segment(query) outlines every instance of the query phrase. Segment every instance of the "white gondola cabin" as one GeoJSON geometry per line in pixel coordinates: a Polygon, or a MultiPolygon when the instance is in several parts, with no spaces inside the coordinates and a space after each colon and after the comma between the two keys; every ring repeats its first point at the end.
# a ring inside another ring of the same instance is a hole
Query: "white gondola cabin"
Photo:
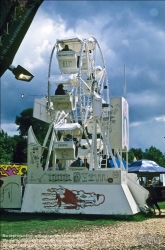
{"type": "Polygon", "coordinates": [[[78,97],[77,96],[66,94],[68,95],[58,95],[52,96],[51,95],[50,100],[53,104],[54,109],[55,111],[64,110],[75,110],[77,101],[78,101],[78,97]]]}

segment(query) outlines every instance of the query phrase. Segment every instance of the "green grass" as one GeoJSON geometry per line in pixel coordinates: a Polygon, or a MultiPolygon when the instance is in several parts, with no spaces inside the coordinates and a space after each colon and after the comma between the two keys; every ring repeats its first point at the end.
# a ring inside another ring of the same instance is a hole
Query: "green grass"
{"type": "Polygon", "coordinates": [[[165,209],[165,202],[158,202],[158,206],[159,205],[161,209],[165,209]]]}
{"type": "MultiPolygon", "coordinates": [[[[26,213],[8,213],[4,212],[1,214],[0,229],[0,240],[7,238],[8,239],[12,238],[12,235],[19,235],[15,238],[19,238],[27,235],[38,235],[36,234],[44,235],[48,235],[61,234],[65,232],[75,232],[84,230],[88,229],[92,230],[92,227],[111,226],[124,221],[128,222],[131,221],[137,222],[146,220],[151,218],[152,214],[144,214],[140,213],[132,216],[124,215],[105,216],[87,215],[62,215],[50,213],[51,214],[41,213],[35,213],[30,214],[26,213]]],[[[165,209],[165,202],[159,202],[160,209],[165,209]]]]}
{"type": "Polygon", "coordinates": [[[139,213],[133,216],[121,215],[110,216],[106,216],[76,215],[69,215],[47,214],[44,213],[40,214],[31,214],[9,213],[1,213],[1,221],[0,226],[1,230],[1,235],[0,240],[5,238],[9,239],[13,237],[9,235],[18,235],[17,239],[24,236],[22,235],[38,235],[36,234],[44,235],[48,235],[61,234],[65,232],[75,232],[85,230],[88,228],[92,229],[92,227],[111,226],[124,221],[141,221],[149,219],[151,215],[147,215],[139,213]]]}

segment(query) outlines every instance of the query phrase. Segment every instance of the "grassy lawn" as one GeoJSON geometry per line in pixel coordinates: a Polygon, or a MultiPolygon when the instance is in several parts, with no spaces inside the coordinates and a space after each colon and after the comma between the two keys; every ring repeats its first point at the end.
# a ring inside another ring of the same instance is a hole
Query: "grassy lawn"
{"type": "MultiPolygon", "coordinates": [[[[77,215],[68,215],[48,214],[44,213],[40,214],[32,214],[24,213],[26,214],[14,213],[8,213],[4,212],[1,214],[0,229],[0,239],[8,238],[6,239],[13,238],[8,235],[17,235],[21,237],[24,235],[35,235],[39,234],[42,235],[61,234],[65,232],[75,232],[83,230],[90,227],[90,228],[94,227],[114,225],[121,222],[125,221],[129,222],[130,221],[142,221],[150,219],[152,215],[148,215],[140,213],[132,216],[120,215],[111,216],[77,215]]],[[[165,202],[159,202],[160,209],[165,209],[165,202]]]]}
{"type": "Polygon", "coordinates": [[[165,202],[158,202],[159,205],[161,209],[165,209],[165,202]]]}
{"type": "MultiPolygon", "coordinates": [[[[114,225],[121,222],[125,221],[129,222],[130,221],[141,221],[146,220],[151,218],[151,215],[141,214],[141,213],[131,216],[118,215],[114,216],[102,216],[80,215],[68,215],[48,214],[42,213],[44,214],[31,214],[9,213],[2,213],[1,216],[0,229],[1,235],[0,239],[8,239],[13,237],[9,235],[18,235],[18,238],[23,237],[23,235],[38,235],[36,234],[44,235],[48,235],[61,234],[65,232],[75,232],[85,230],[90,227],[90,228],[94,227],[114,225]]],[[[161,206],[161,208],[165,208],[165,202],[163,203],[159,203],[161,206]]]]}

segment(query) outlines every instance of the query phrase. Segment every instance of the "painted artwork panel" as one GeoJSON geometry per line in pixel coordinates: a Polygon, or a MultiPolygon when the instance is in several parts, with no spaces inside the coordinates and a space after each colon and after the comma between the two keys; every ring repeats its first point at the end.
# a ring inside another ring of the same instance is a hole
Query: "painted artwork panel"
{"type": "Polygon", "coordinates": [[[0,178],[11,176],[18,175],[23,175],[23,173],[27,171],[27,165],[15,164],[0,164],[0,178]]]}
{"type": "Polygon", "coordinates": [[[39,212],[54,213],[77,214],[132,214],[139,211],[137,206],[133,199],[130,205],[127,198],[132,196],[129,189],[121,187],[123,185],[114,185],[110,187],[106,185],[99,185],[101,186],[93,185],[88,185],[72,184],[68,185],[50,184],[41,185],[31,184],[27,186],[25,192],[25,197],[26,197],[23,201],[22,212],[39,212]],[[35,190],[35,192],[32,191],[35,190]]]}
{"type": "Polygon", "coordinates": [[[16,176],[12,176],[3,178],[0,179],[0,207],[3,208],[21,208],[21,198],[22,194],[21,185],[21,176],[19,175],[14,175],[16,176]]]}
{"type": "MultiPolygon", "coordinates": [[[[55,171],[43,171],[42,169],[38,171],[35,170],[37,169],[31,170],[33,169],[29,170],[28,175],[28,183],[31,184],[61,184],[66,184],[70,183],[77,184],[89,184],[87,185],[94,184],[102,184],[110,186],[110,185],[121,184],[121,170],[119,169],[95,170],[93,171],[83,170],[82,171],[80,167],[73,167],[76,169],[71,171],[66,170],[60,171],[59,170],[55,171]]],[[[123,184],[126,180],[126,171],[122,171],[123,175],[122,180],[123,184]]]]}

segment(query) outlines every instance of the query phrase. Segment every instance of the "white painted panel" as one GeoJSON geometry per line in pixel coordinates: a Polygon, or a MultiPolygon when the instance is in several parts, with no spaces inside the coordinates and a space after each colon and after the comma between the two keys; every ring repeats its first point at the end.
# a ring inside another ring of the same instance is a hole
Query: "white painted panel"
{"type": "Polygon", "coordinates": [[[102,98],[97,98],[95,97],[93,101],[93,116],[96,117],[101,117],[102,113],[102,98]]]}
{"type": "Polygon", "coordinates": [[[46,105],[48,104],[46,103],[47,101],[46,97],[42,97],[44,98],[37,99],[36,98],[34,102],[33,117],[46,122],[49,123],[50,123],[50,116],[48,114],[46,105]]]}
{"type": "Polygon", "coordinates": [[[134,199],[127,185],[126,184],[122,184],[122,187],[128,201],[128,202],[131,206],[133,213],[137,213],[137,204],[136,204],[134,199]]]}
{"type": "Polygon", "coordinates": [[[138,205],[142,206],[143,208],[146,203],[146,200],[148,196],[148,192],[149,194],[148,190],[147,190],[143,187],[140,185],[130,177],[129,176],[128,174],[127,180],[127,184],[134,198],[138,205]]]}
{"type": "Polygon", "coordinates": [[[76,96],[71,95],[67,94],[65,95],[59,95],[51,96],[50,99],[53,104],[54,109],[55,111],[64,110],[75,110],[76,104],[78,100],[78,97],[76,96]]]}
{"type": "Polygon", "coordinates": [[[77,64],[77,56],[75,52],[76,51],[61,51],[57,52],[57,57],[60,71],[65,73],[74,72],[74,73],[78,71],[77,64]]]}
{"type": "MultiPolygon", "coordinates": [[[[91,185],[96,184],[99,186],[105,184],[103,185],[113,186],[111,185],[121,184],[121,170],[119,169],[104,169],[96,170],[92,171],[92,170],[87,171],[89,170],[83,171],[80,167],[78,172],[76,168],[75,167],[75,171],[70,171],[66,170],[60,171],[43,171],[42,167],[37,168],[37,166],[35,162],[31,165],[30,169],[28,166],[28,183],[31,184],[56,184],[63,185],[67,183],[72,184],[80,184],[91,185]]],[[[66,167],[64,163],[63,163],[65,168],[66,167]]]]}
{"type": "Polygon", "coordinates": [[[31,144],[41,145],[38,143],[38,141],[33,131],[33,130],[31,125],[28,131],[28,145],[31,144]]]}
{"type": "Polygon", "coordinates": [[[129,121],[128,108],[128,104],[126,100],[122,97],[119,97],[115,98],[111,98],[111,102],[110,121],[110,139],[111,147],[115,149],[127,151],[129,150],[129,121]]]}
{"type": "Polygon", "coordinates": [[[131,195],[128,189],[124,188],[120,185],[106,186],[108,185],[91,185],[69,184],[60,185],[56,184],[43,184],[45,185],[37,184],[28,184],[26,188],[25,197],[22,207],[22,212],[51,212],[60,213],[77,214],[81,213],[86,214],[118,214],[131,215],[140,212],[136,204],[133,199],[131,199],[131,195]],[[131,205],[129,202],[131,201],[131,205]]]}
{"type": "Polygon", "coordinates": [[[0,207],[3,208],[21,208],[21,176],[19,175],[15,175],[13,176],[5,177],[0,179],[1,184],[0,189],[0,207]]]}

